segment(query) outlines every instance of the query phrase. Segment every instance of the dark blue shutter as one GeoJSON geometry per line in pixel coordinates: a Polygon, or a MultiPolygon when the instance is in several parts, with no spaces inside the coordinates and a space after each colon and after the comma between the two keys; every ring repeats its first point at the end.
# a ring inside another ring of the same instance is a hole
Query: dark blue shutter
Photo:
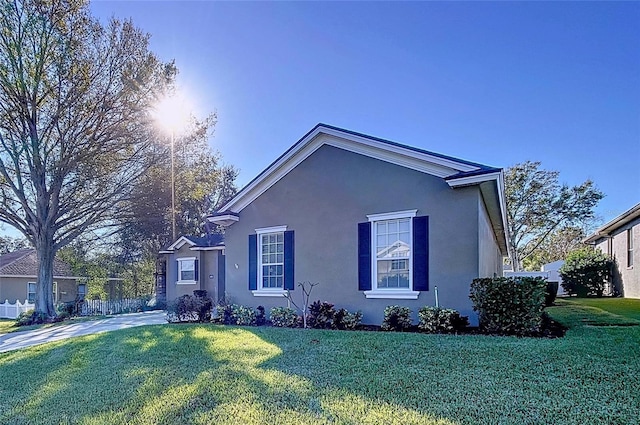
{"type": "Polygon", "coordinates": [[[219,249],[217,259],[218,273],[217,296],[217,300],[223,300],[225,293],[225,283],[226,267],[225,256],[221,250],[219,249]]]}
{"type": "Polygon", "coordinates": [[[199,280],[199,261],[200,260],[196,259],[194,261],[194,279],[197,283],[199,280]]]}
{"type": "Polygon", "coordinates": [[[371,250],[371,222],[358,223],[358,284],[359,290],[363,291],[372,289],[371,250]]]}
{"type": "Polygon", "coordinates": [[[294,253],[295,249],[294,238],[294,231],[285,231],[284,234],[284,289],[289,290],[294,290],[295,286],[294,269],[294,253]]]}
{"type": "Polygon", "coordinates": [[[174,271],[173,276],[174,274],[174,279],[173,284],[175,284],[179,279],[179,261],[175,260],[177,261],[174,261],[174,271]]]}
{"type": "Polygon", "coordinates": [[[253,234],[249,236],[249,284],[249,290],[257,290],[257,269],[258,265],[257,258],[257,235],[253,234]]]}
{"type": "Polygon", "coordinates": [[[428,279],[429,275],[428,254],[428,239],[428,216],[413,217],[413,291],[428,291],[428,279]]]}

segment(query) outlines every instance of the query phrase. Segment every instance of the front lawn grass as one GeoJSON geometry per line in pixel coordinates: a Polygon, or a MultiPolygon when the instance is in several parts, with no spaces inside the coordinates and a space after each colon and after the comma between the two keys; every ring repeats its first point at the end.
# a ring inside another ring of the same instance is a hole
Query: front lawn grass
{"type": "MultiPolygon", "coordinates": [[[[636,424],[640,407],[640,326],[591,326],[580,320],[567,321],[573,323],[565,338],[545,339],[467,335],[461,336],[406,333],[358,332],[265,328],[245,328],[210,325],[167,325],[143,327],[84,337],[0,354],[0,424],[158,424],[488,424],[636,424]]],[[[562,320],[576,316],[570,305],[553,307],[551,315],[562,320]]]]}
{"type": "Polygon", "coordinates": [[[586,298],[568,297],[560,299],[564,302],[570,304],[586,306],[597,308],[613,314],[637,321],[640,325],[640,299],[620,298],[586,298]]]}

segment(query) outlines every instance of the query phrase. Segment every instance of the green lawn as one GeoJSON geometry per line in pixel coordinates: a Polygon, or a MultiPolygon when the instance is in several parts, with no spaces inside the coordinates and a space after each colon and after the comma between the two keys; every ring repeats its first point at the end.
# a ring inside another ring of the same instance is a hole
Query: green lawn
{"type": "Polygon", "coordinates": [[[618,298],[561,298],[562,302],[569,303],[598,308],[610,313],[640,322],[640,299],[618,298]]]}
{"type": "Polygon", "coordinates": [[[353,424],[637,424],[640,401],[640,327],[623,317],[624,326],[593,326],[613,323],[605,311],[583,321],[592,307],[563,303],[551,309],[551,314],[572,327],[564,338],[550,339],[474,336],[464,336],[225,327],[213,325],[172,325],[144,327],[73,339],[0,355],[0,424],[48,424],[69,423],[92,424],[301,424],[332,423],[353,424]]]}

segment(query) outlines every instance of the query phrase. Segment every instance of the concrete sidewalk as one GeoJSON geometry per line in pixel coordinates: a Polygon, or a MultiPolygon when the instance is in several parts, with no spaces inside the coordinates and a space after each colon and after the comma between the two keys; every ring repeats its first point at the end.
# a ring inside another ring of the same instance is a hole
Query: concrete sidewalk
{"type": "Polygon", "coordinates": [[[118,315],[110,318],[93,321],[75,323],[27,331],[10,333],[4,335],[0,335],[0,352],[5,352],[20,349],[54,341],[75,337],[134,327],[146,325],[161,324],[167,323],[166,318],[166,313],[163,311],[149,311],[151,312],[135,313],[118,315]]]}

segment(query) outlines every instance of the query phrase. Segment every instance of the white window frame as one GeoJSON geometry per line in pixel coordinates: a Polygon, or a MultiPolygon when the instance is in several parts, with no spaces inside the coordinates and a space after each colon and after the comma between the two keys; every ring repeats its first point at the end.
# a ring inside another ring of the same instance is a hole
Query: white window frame
{"type": "Polygon", "coordinates": [[[197,284],[197,281],[195,280],[196,270],[195,271],[197,257],[182,257],[180,258],[176,258],[177,264],[177,274],[178,280],[177,278],[176,284],[181,285],[192,285],[197,284]],[[182,280],[182,263],[187,261],[193,261],[194,269],[194,280],[182,280]]]}
{"type": "Polygon", "coordinates": [[[365,298],[378,299],[417,299],[421,292],[413,290],[413,255],[414,251],[413,236],[413,219],[417,213],[417,209],[409,210],[367,215],[368,220],[371,224],[371,244],[370,248],[371,256],[371,285],[372,289],[364,292],[365,298]],[[382,221],[404,219],[409,219],[410,224],[409,229],[410,251],[408,259],[402,258],[398,260],[407,260],[409,263],[408,271],[409,275],[409,288],[377,288],[378,261],[376,253],[377,234],[376,227],[376,223],[382,221]]]}
{"type": "Polygon", "coordinates": [[[627,229],[626,233],[627,257],[627,268],[631,269],[632,267],[633,269],[634,261],[634,257],[633,259],[634,252],[633,227],[632,227],[628,229],[627,229]]]}
{"type": "Polygon", "coordinates": [[[54,281],[52,285],[52,292],[54,304],[57,304],[58,302],[59,297],[58,290],[58,283],[54,281]]]}
{"type": "MultiPolygon", "coordinates": [[[[262,271],[263,267],[262,258],[261,240],[263,235],[278,233],[283,233],[283,245],[284,243],[284,233],[287,229],[287,225],[281,225],[279,226],[275,226],[255,229],[257,242],[256,250],[257,254],[257,290],[253,290],[252,294],[257,297],[284,297],[288,294],[288,290],[284,289],[284,275],[283,278],[283,288],[263,288],[263,275],[262,271]]],[[[283,250],[283,262],[282,264],[284,272],[284,247],[283,250]]]]}
{"type": "Polygon", "coordinates": [[[29,303],[35,303],[36,298],[37,286],[36,282],[27,282],[27,296],[26,301],[29,303]],[[34,285],[34,291],[32,292],[29,291],[31,283],[32,284],[34,285]],[[34,302],[30,301],[29,294],[32,293],[33,293],[33,301],[34,302]]]}

